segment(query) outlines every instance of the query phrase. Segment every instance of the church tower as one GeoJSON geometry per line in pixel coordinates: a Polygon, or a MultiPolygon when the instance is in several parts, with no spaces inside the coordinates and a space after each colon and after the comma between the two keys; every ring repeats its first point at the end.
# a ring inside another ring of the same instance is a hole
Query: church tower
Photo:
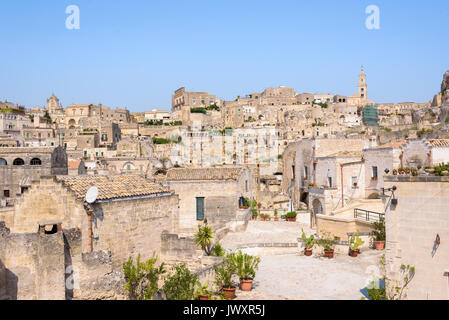
{"type": "Polygon", "coordinates": [[[362,66],[360,75],[359,76],[358,89],[359,97],[362,99],[368,99],[367,86],[366,78],[366,74],[364,73],[363,66],[362,66]]]}

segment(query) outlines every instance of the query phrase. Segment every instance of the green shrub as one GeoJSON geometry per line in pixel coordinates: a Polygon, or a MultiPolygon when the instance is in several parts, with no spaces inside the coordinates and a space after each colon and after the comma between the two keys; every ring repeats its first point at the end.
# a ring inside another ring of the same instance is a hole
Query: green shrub
{"type": "Polygon", "coordinates": [[[286,214],[286,218],[295,218],[297,217],[297,213],[293,211],[294,212],[289,212],[286,214]]]}
{"type": "Polygon", "coordinates": [[[131,300],[151,300],[156,294],[158,290],[158,282],[161,275],[165,273],[163,262],[159,267],[156,267],[157,258],[154,252],[153,257],[145,262],[141,262],[141,257],[139,253],[135,266],[132,258],[130,257],[128,261],[123,264],[123,270],[125,277],[126,284],[125,287],[131,300]]]}
{"type": "Polygon", "coordinates": [[[190,272],[185,263],[173,266],[175,267],[171,267],[172,275],[166,277],[165,284],[164,282],[163,290],[168,300],[193,300],[195,296],[195,288],[198,282],[198,276],[190,272]]]}
{"type": "Polygon", "coordinates": [[[206,108],[202,107],[194,107],[196,108],[191,108],[190,111],[192,113],[199,113],[206,114],[207,112],[206,108]]]}
{"type": "Polygon", "coordinates": [[[163,138],[153,137],[152,140],[154,144],[169,144],[173,142],[169,139],[163,138]]]}
{"type": "Polygon", "coordinates": [[[211,251],[211,256],[220,257],[224,257],[226,255],[226,251],[222,245],[218,242],[217,242],[213,247],[211,251]]]}

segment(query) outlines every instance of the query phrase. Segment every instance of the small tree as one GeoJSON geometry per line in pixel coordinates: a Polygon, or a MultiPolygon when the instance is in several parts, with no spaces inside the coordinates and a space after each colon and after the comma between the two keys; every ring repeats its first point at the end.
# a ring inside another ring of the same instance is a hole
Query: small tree
{"type": "Polygon", "coordinates": [[[175,267],[171,267],[172,274],[166,278],[163,288],[163,290],[168,300],[193,300],[195,296],[195,289],[198,282],[198,276],[190,272],[185,263],[173,266],[175,267]]]}
{"type": "Polygon", "coordinates": [[[158,285],[159,277],[165,273],[163,262],[159,267],[156,267],[157,258],[154,252],[153,257],[145,262],[141,262],[141,257],[139,253],[135,265],[131,256],[128,261],[123,264],[123,270],[125,277],[127,291],[131,300],[152,300],[158,291],[158,285]]]}
{"type": "Polygon", "coordinates": [[[215,236],[212,227],[206,226],[199,227],[199,231],[194,235],[194,240],[196,245],[200,247],[205,253],[208,257],[211,253],[211,252],[213,240],[215,236]]]}

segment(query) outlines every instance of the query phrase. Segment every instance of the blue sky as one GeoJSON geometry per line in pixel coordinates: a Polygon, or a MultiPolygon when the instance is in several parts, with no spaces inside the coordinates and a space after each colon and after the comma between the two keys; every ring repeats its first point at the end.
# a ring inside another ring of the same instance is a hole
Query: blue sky
{"type": "Polygon", "coordinates": [[[100,103],[113,107],[126,107],[132,111],[142,111],[157,107],[170,107],[172,92],[183,85],[190,91],[207,91],[225,99],[229,99],[281,85],[292,87],[298,92],[356,94],[357,76],[363,63],[368,77],[368,95],[377,102],[428,101],[439,91],[444,71],[449,69],[449,42],[447,38],[449,0],[422,1],[410,0],[367,1],[359,0],[318,0],[314,1],[292,0],[207,0],[178,1],[98,0],[1,0],[0,36],[2,48],[0,52],[0,101],[5,99],[30,107],[43,104],[53,91],[65,106],[74,103],[100,103]],[[380,8],[380,30],[367,30],[365,7],[374,4],[380,8]],[[80,30],[68,30],[65,26],[67,6],[73,4],[80,8],[80,30]]]}

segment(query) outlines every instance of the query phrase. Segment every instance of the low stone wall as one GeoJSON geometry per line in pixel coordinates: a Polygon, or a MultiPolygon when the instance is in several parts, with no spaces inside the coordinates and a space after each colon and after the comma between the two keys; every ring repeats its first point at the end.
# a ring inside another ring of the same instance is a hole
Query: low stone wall
{"type": "Polygon", "coordinates": [[[198,250],[197,246],[195,245],[193,237],[181,237],[177,234],[163,233],[161,236],[161,255],[167,258],[174,257],[178,258],[189,259],[201,255],[201,250],[198,250]]]}
{"type": "Polygon", "coordinates": [[[373,230],[372,223],[355,219],[351,219],[339,218],[334,216],[316,215],[317,227],[317,233],[321,234],[326,231],[339,239],[344,241],[348,238],[347,234],[354,232],[369,232],[373,230]]]}

